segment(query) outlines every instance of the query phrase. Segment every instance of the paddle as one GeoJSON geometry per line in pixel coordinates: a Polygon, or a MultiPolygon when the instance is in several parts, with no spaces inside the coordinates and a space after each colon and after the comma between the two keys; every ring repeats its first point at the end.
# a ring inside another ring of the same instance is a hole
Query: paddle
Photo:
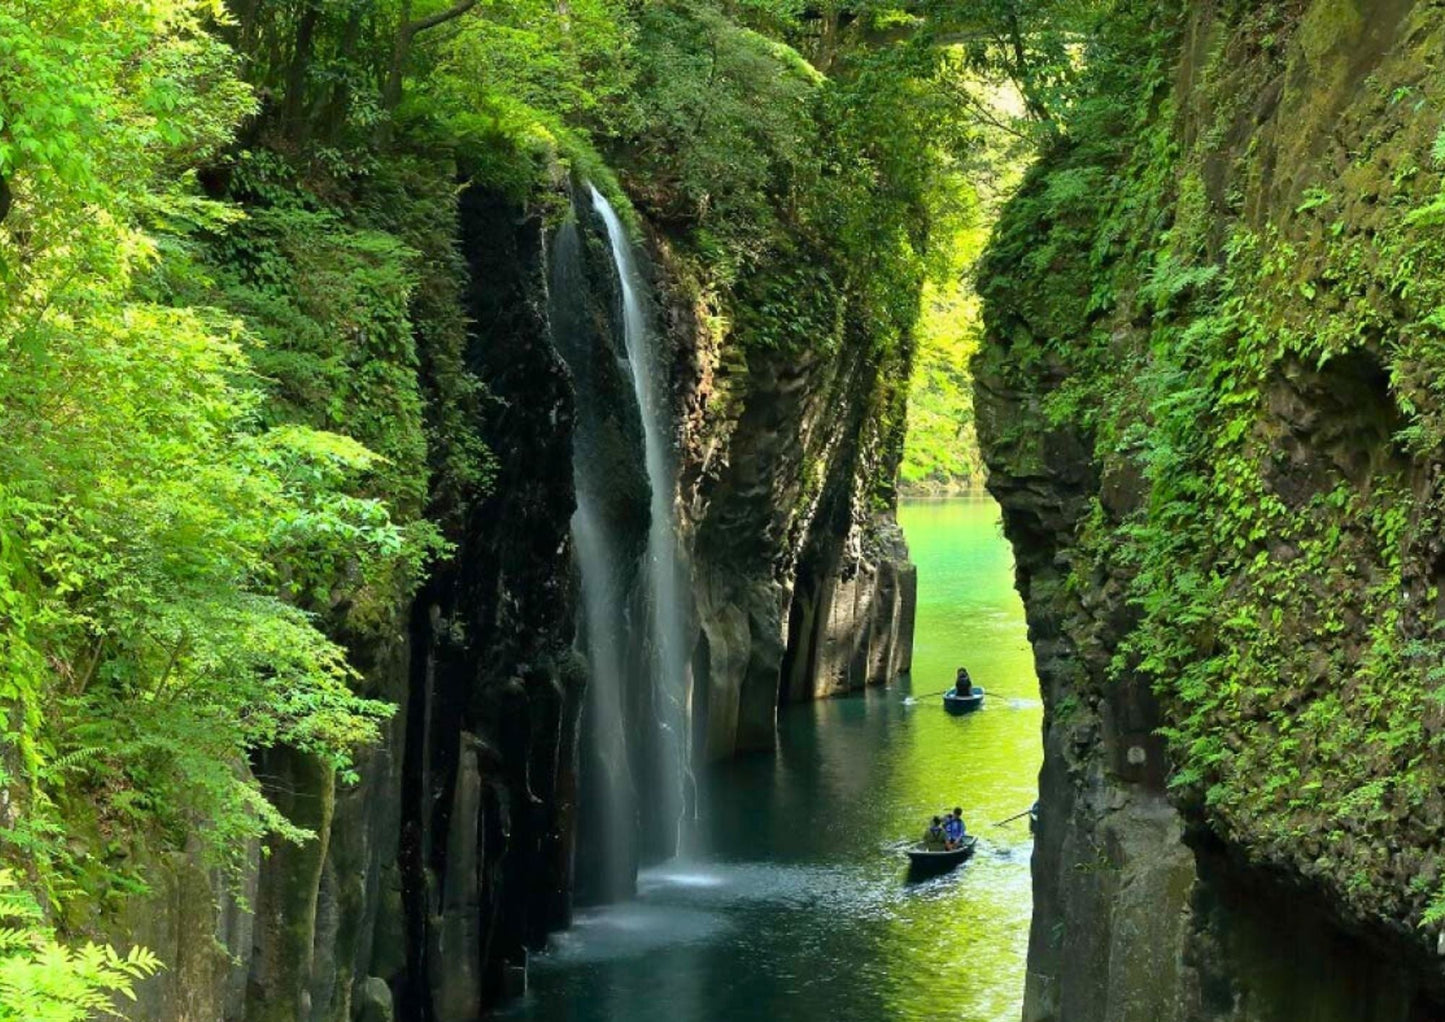
{"type": "Polygon", "coordinates": [[[1032,806],[1030,809],[1010,817],[993,825],[997,827],[1001,826],[1019,819],[1032,813],[1032,806]]]}
{"type": "Polygon", "coordinates": [[[932,698],[944,695],[946,693],[953,690],[953,685],[948,688],[937,692],[920,695],[911,695],[905,698],[911,698],[917,700],[932,698]]]}

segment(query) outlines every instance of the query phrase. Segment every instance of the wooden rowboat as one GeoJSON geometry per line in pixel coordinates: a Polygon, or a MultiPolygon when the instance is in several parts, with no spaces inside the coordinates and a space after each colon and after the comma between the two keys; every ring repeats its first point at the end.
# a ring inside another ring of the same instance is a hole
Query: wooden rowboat
{"type": "Polygon", "coordinates": [[[982,707],[985,694],[984,688],[980,686],[973,686],[969,696],[958,696],[956,689],[951,689],[943,694],[943,708],[951,715],[962,715],[976,711],[982,707]]]}
{"type": "Polygon", "coordinates": [[[945,872],[954,868],[969,858],[973,853],[978,840],[977,836],[966,836],[958,849],[934,851],[926,850],[921,843],[905,850],[910,862],[910,872],[919,875],[929,875],[945,872]]]}

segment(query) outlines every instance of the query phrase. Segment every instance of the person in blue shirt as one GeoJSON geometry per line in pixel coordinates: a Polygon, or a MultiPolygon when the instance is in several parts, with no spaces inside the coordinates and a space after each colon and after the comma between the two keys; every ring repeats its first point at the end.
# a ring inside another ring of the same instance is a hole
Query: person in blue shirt
{"type": "Polygon", "coordinates": [[[966,829],[962,816],[962,811],[960,807],[955,807],[951,815],[947,816],[943,827],[948,849],[954,849],[960,846],[964,838],[966,829]]]}

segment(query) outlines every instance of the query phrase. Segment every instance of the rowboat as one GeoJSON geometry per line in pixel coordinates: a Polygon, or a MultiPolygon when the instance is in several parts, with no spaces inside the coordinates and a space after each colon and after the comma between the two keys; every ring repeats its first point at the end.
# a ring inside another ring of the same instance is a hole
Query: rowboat
{"type": "Polygon", "coordinates": [[[973,854],[978,838],[974,836],[966,836],[959,847],[953,850],[929,851],[921,843],[905,850],[910,862],[910,872],[917,875],[930,875],[945,872],[954,868],[966,860],[973,854]]]}
{"type": "Polygon", "coordinates": [[[943,694],[943,706],[947,713],[954,715],[963,715],[976,711],[982,707],[985,694],[984,688],[980,686],[972,686],[970,696],[959,696],[956,689],[951,689],[943,694]]]}

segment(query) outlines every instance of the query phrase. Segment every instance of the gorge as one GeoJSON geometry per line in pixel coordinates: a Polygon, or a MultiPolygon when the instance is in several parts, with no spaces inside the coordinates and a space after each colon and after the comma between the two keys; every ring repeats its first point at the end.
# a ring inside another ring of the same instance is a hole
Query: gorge
{"type": "Polygon", "coordinates": [[[1007,1018],[1036,1022],[1418,1022],[1445,1017],[1445,700],[1440,663],[1445,349],[1445,10],[1430,0],[975,0],[889,7],[710,0],[226,0],[16,0],[0,11],[0,678],[0,1022],[85,1022],[113,1002],[135,1022],[475,1022],[496,1012],[527,1018],[1007,1018]],[[940,884],[901,884],[899,846],[956,797],[983,840],[974,862],[940,884]],[[991,693],[978,718],[945,719],[932,693],[964,661],[991,693]],[[900,503],[900,487],[947,493],[976,483],[983,465],[1008,549],[986,502],[900,503]],[[1042,732],[1037,839],[989,826],[1030,802],[1042,732]]]}

